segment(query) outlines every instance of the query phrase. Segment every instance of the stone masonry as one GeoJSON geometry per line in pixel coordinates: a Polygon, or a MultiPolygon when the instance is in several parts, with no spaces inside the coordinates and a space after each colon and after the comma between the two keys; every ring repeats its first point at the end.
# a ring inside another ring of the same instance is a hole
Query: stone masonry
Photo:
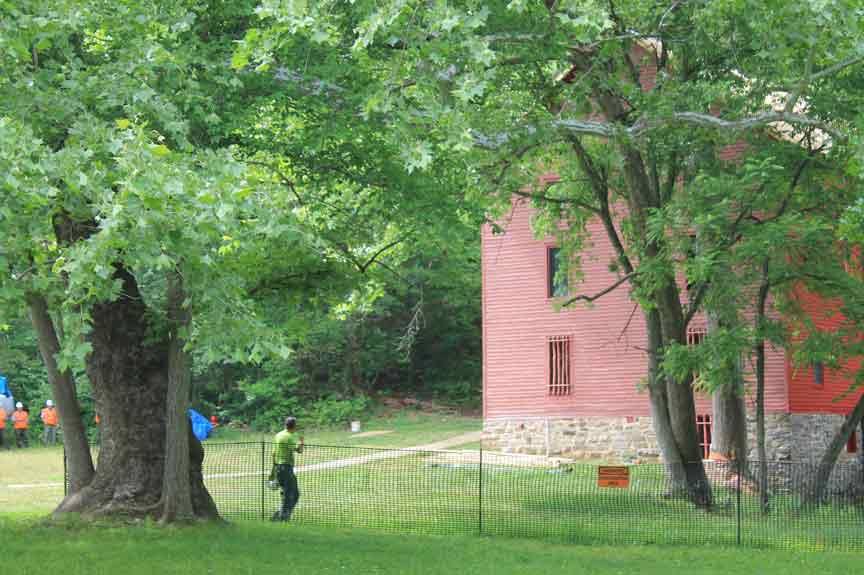
{"type": "MultiPolygon", "coordinates": [[[[484,422],[483,448],[508,453],[532,454],[611,462],[657,461],[660,455],[650,417],[591,416],[581,417],[489,419],[484,422]]],[[[766,415],[766,446],[769,459],[775,461],[801,462],[817,460],[844,419],[841,415],[770,413],[766,415]]],[[[748,425],[749,458],[757,459],[755,415],[749,414],[748,425]]],[[[844,450],[840,461],[855,458],[844,450]]]]}
{"type": "Polygon", "coordinates": [[[657,460],[659,453],[650,417],[578,417],[568,418],[497,419],[484,421],[483,448],[510,453],[537,454],[612,462],[631,461],[638,459],[657,460]]]}

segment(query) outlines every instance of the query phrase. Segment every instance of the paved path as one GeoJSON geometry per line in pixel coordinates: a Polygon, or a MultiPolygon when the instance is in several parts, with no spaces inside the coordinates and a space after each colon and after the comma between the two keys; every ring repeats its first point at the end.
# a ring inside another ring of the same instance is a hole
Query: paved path
{"type": "MultiPolygon", "coordinates": [[[[451,447],[479,441],[482,436],[482,432],[478,431],[463,434],[428,444],[396,449],[375,450],[367,455],[329,461],[308,465],[302,465],[295,468],[295,472],[299,473],[348,467],[388,459],[393,459],[410,455],[417,452],[446,450],[451,447]]],[[[1,485],[0,488],[17,489],[26,489],[56,487],[63,487],[63,482],[42,482],[38,483],[1,485]]],[[[265,471],[212,474],[205,475],[205,479],[213,479],[251,477],[270,474],[265,471]]],[[[358,448],[371,450],[374,448],[358,448]]],[[[344,449],[351,449],[349,446],[344,449]]]]}

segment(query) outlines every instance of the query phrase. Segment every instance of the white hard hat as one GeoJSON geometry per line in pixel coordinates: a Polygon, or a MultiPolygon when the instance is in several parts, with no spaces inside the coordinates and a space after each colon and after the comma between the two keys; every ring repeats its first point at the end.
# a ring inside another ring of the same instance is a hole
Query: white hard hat
{"type": "Polygon", "coordinates": [[[23,408],[23,403],[19,402],[16,403],[16,408],[20,409],[23,408]]]}
{"type": "Polygon", "coordinates": [[[50,399],[49,398],[46,402],[46,406],[51,407],[54,405],[53,401],[50,399]]]}

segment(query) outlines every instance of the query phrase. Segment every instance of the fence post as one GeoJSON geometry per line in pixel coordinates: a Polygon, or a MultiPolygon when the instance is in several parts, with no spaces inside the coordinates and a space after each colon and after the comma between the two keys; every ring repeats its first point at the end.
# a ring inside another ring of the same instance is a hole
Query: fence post
{"type": "Polygon", "coordinates": [[[740,547],[742,543],[742,509],[741,488],[742,490],[741,480],[743,471],[742,466],[742,461],[740,458],[736,458],[737,476],[737,491],[736,495],[737,499],[737,543],[740,547]]]}
{"type": "Polygon", "coordinates": [[[68,494],[68,473],[67,458],[66,449],[64,443],[63,450],[63,491],[64,499],[68,494]]]}
{"type": "Polygon", "coordinates": [[[266,519],[265,504],[265,492],[266,488],[265,483],[265,441],[261,440],[260,464],[261,474],[259,482],[260,494],[260,508],[262,521],[266,519]]]}
{"type": "Polygon", "coordinates": [[[483,535],[483,454],[482,443],[479,449],[479,466],[478,489],[478,534],[483,535]]]}

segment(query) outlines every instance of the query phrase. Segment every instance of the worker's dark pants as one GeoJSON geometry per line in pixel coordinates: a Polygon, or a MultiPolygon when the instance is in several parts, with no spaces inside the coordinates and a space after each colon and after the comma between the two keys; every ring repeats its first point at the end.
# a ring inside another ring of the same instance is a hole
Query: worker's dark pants
{"type": "Polygon", "coordinates": [[[15,429],[16,444],[18,448],[24,448],[28,447],[28,443],[27,430],[25,429],[15,429]]]}
{"type": "Polygon", "coordinates": [[[4,446],[4,436],[5,428],[0,428],[0,448],[1,450],[4,446]]]}
{"type": "Polygon", "coordinates": [[[46,425],[44,429],[43,440],[46,445],[54,445],[56,442],[56,426],[50,426],[46,425]]]}
{"type": "Polygon", "coordinates": [[[276,465],[277,480],[282,490],[282,502],[281,509],[273,517],[274,520],[288,521],[300,497],[298,482],[292,465],[276,465]]]}

